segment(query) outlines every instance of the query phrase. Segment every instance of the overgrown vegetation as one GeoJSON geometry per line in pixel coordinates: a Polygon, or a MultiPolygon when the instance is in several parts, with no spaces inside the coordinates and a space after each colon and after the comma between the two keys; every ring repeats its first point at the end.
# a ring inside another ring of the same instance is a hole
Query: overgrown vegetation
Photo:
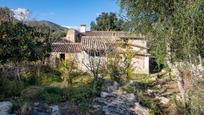
{"type": "MultiPolygon", "coordinates": [[[[155,98],[155,95],[151,97],[151,95],[147,93],[147,89],[153,89],[157,94],[162,88],[162,86],[153,86],[159,82],[177,82],[181,99],[177,99],[178,92],[174,92],[173,96],[165,96],[172,99],[178,112],[186,114],[195,114],[197,115],[204,114],[203,91],[203,79],[199,67],[203,67],[204,47],[203,33],[204,27],[203,23],[204,17],[204,0],[185,0],[181,1],[163,0],[152,0],[148,1],[140,0],[120,0],[121,7],[126,13],[128,20],[125,22],[117,17],[115,13],[102,13],[95,21],[91,23],[91,30],[110,31],[128,30],[132,32],[144,34],[148,38],[150,45],[150,52],[155,58],[159,66],[157,69],[160,70],[160,65],[168,66],[171,71],[173,76],[165,75],[159,75],[154,79],[150,79],[151,76],[134,74],[134,69],[132,59],[137,53],[130,50],[131,46],[124,46],[127,48],[122,52],[119,48],[107,55],[107,59],[103,60],[96,58],[96,54],[89,57],[89,63],[84,63],[87,68],[88,73],[84,73],[75,67],[76,61],[74,56],[60,62],[57,68],[53,68],[43,63],[51,50],[50,47],[55,37],[65,36],[64,29],[60,27],[59,31],[51,30],[45,21],[39,27],[32,24],[25,23],[18,21],[13,17],[13,13],[7,8],[0,8],[0,63],[1,71],[7,71],[8,67],[15,73],[8,77],[0,74],[0,100],[10,100],[14,105],[14,111],[20,108],[24,102],[29,103],[39,102],[43,103],[52,104],[69,101],[79,106],[84,110],[88,110],[94,98],[100,94],[105,79],[116,81],[122,88],[122,90],[135,95],[138,102],[142,105],[149,108],[151,114],[164,114],[161,105],[155,98]],[[135,82],[137,86],[131,86],[127,83],[131,82],[135,82]],[[27,64],[31,69],[25,70],[27,64]],[[128,23],[129,27],[123,26],[128,23]],[[182,71],[187,70],[187,72],[182,71]]],[[[54,27],[58,28],[56,24],[54,27]]]]}
{"type": "MultiPolygon", "coordinates": [[[[190,63],[190,66],[194,65],[198,66],[199,58],[204,58],[203,51],[204,42],[202,32],[204,28],[203,23],[204,16],[203,13],[203,7],[204,3],[203,0],[184,0],[180,1],[168,0],[167,1],[161,0],[156,1],[154,0],[147,1],[141,0],[120,0],[121,7],[126,13],[132,26],[130,27],[133,32],[139,33],[143,34],[149,38],[151,53],[156,56],[159,62],[167,65],[170,69],[173,76],[176,76],[179,91],[182,98],[183,105],[184,109],[184,112],[194,114],[188,107],[189,104],[188,99],[187,90],[185,90],[186,80],[182,78],[182,73],[180,70],[181,63],[180,62],[188,64],[190,63]]],[[[196,79],[199,75],[191,74],[192,77],[196,77],[192,79],[196,79]]],[[[191,70],[194,68],[190,68],[190,71],[198,71],[196,70],[191,70]]]]}

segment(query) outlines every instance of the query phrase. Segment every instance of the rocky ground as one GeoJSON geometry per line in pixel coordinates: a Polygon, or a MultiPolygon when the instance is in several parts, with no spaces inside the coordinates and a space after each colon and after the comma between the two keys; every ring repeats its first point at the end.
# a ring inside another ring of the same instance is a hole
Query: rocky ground
{"type": "MultiPolygon", "coordinates": [[[[27,115],[25,114],[34,115],[105,115],[148,115],[150,114],[152,110],[146,106],[145,107],[141,99],[137,97],[138,89],[142,91],[143,98],[147,98],[151,99],[155,103],[146,103],[149,104],[159,104],[159,108],[162,110],[160,114],[171,115],[176,115],[177,113],[175,105],[171,102],[171,96],[173,95],[177,95],[178,93],[176,82],[172,80],[162,78],[154,77],[159,75],[154,75],[149,78],[150,80],[154,82],[149,83],[151,84],[139,82],[135,80],[132,80],[125,84],[126,88],[127,86],[135,90],[130,91],[123,90],[124,86],[125,85],[118,84],[117,82],[110,80],[106,80],[103,87],[102,86],[102,91],[98,97],[94,98],[92,103],[88,111],[82,111],[80,107],[71,102],[58,102],[60,103],[54,105],[50,105],[43,103],[37,102],[26,104],[23,105],[17,114],[22,115],[27,115]]],[[[15,114],[10,114],[12,107],[13,106],[11,102],[6,101],[4,102],[0,102],[0,115],[13,115],[15,114]]]]}
{"type": "Polygon", "coordinates": [[[11,102],[7,101],[2,101],[4,102],[0,102],[0,115],[14,115],[12,114],[8,114],[11,112],[12,108],[12,106],[13,106],[11,102]]]}
{"type": "Polygon", "coordinates": [[[105,84],[106,84],[104,88],[103,86],[103,90],[101,93],[100,97],[97,97],[94,101],[94,108],[99,109],[100,109],[107,115],[149,115],[149,111],[148,108],[142,106],[138,103],[134,94],[132,93],[128,93],[124,91],[123,91],[119,88],[119,84],[117,82],[113,81],[106,81],[105,84]]]}

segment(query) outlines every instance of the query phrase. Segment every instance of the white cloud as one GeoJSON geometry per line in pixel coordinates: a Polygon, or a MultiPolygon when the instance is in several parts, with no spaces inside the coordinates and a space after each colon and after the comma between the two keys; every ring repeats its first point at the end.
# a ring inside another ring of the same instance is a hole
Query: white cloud
{"type": "MultiPolygon", "coordinates": [[[[80,26],[72,26],[60,25],[63,27],[70,29],[80,30],[80,26]]],[[[86,30],[89,31],[90,31],[90,26],[86,26],[86,30]]]]}
{"type": "Polygon", "coordinates": [[[72,26],[60,25],[63,27],[70,29],[74,29],[79,30],[80,27],[78,26],[72,26]]]}
{"type": "Polygon", "coordinates": [[[15,9],[12,9],[12,10],[14,13],[14,17],[17,19],[22,21],[29,20],[31,15],[31,11],[27,9],[23,8],[19,8],[15,9]]]}

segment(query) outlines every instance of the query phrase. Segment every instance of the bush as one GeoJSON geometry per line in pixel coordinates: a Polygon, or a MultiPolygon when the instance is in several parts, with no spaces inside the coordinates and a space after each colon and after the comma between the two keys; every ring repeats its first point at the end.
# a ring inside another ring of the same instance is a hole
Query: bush
{"type": "Polygon", "coordinates": [[[22,92],[22,97],[25,101],[36,102],[34,101],[44,102],[50,104],[61,102],[65,102],[63,101],[69,100],[79,105],[83,105],[87,103],[87,101],[92,95],[91,88],[89,86],[77,87],[71,87],[64,89],[59,88],[55,87],[38,87],[34,86],[36,87],[30,87],[26,89],[22,92]]]}
{"type": "Polygon", "coordinates": [[[189,110],[191,111],[188,111],[192,114],[197,115],[203,115],[204,113],[204,100],[203,102],[204,96],[204,80],[202,79],[194,78],[194,80],[193,84],[190,88],[189,93],[188,91],[189,105],[189,110]]]}
{"type": "Polygon", "coordinates": [[[62,80],[60,76],[52,74],[46,73],[45,73],[40,77],[39,82],[39,84],[44,85],[49,85],[54,82],[62,82],[62,80]]]}
{"type": "Polygon", "coordinates": [[[61,76],[61,73],[59,71],[55,69],[50,67],[51,66],[43,66],[43,73],[46,73],[58,76],[61,76]]]}
{"type": "Polygon", "coordinates": [[[24,88],[24,84],[23,82],[19,82],[12,80],[5,79],[1,79],[0,82],[0,100],[4,100],[6,97],[7,99],[12,97],[16,97],[20,96],[21,92],[25,87],[24,88]]]}
{"type": "Polygon", "coordinates": [[[42,102],[50,104],[57,103],[62,101],[66,101],[67,97],[66,94],[68,92],[66,92],[62,89],[55,87],[41,87],[33,86],[28,88],[24,90],[23,89],[21,96],[24,101],[33,102],[42,102]]]}
{"type": "Polygon", "coordinates": [[[65,95],[64,90],[56,87],[46,87],[42,90],[39,90],[34,96],[33,100],[30,101],[37,101],[44,102],[49,104],[53,104],[64,101],[67,99],[66,94],[65,95]]]}
{"type": "Polygon", "coordinates": [[[30,101],[37,100],[37,98],[36,98],[39,92],[41,92],[45,89],[42,87],[35,86],[31,86],[25,89],[21,92],[21,98],[25,101],[30,101]]]}
{"type": "Polygon", "coordinates": [[[68,98],[72,101],[78,104],[81,104],[86,103],[87,99],[92,96],[92,92],[90,87],[85,87],[87,86],[83,87],[72,87],[68,89],[67,90],[68,94],[68,98]]]}
{"type": "Polygon", "coordinates": [[[39,83],[38,84],[38,79],[36,75],[36,74],[29,72],[23,72],[25,73],[21,73],[21,79],[25,84],[27,86],[34,85],[38,85],[39,83]]]}
{"type": "Polygon", "coordinates": [[[62,80],[60,76],[56,74],[50,73],[43,73],[40,77],[36,77],[38,76],[34,73],[28,72],[23,73],[21,74],[21,78],[24,83],[26,86],[37,85],[49,85],[54,82],[61,82],[62,80]]]}
{"type": "Polygon", "coordinates": [[[139,103],[143,106],[145,106],[149,108],[150,110],[150,114],[153,115],[158,115],[162,114],[161,108],[160,107],[155,101],[151,99],[146,96],[145,96],[141,93],[137,93],[136,96],[139,103]]]}
{"type": "Polygon", "coordinates": [[[19,111],[18,110],[23,104],[23,102],[21,98],[19,97],[14,97],[10,100],[13,105],[12,110],[13,113],[15,113],[15,111],[19,111]]]}

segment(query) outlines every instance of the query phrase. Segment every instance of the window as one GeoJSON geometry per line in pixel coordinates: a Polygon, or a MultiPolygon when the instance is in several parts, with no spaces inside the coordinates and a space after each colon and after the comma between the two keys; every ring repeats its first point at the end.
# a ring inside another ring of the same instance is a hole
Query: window
{"type": "Polygon", "coordinates": [[[93,57],[100,57],[104,55],[104,51],[98,51],[92,50],[88,52],[89,55],[93,57]]]}
{"type": "Polygon", "coordinates": [[[60,60],[65,60],[65,54],[60,54],[60,60]]]}
{"type": "Polygon", "coordinates": [[[126,48],[128,43],[128,39],[124,38],[123,39],[123,43],[122,47],[125,48],[126,48]]]}

